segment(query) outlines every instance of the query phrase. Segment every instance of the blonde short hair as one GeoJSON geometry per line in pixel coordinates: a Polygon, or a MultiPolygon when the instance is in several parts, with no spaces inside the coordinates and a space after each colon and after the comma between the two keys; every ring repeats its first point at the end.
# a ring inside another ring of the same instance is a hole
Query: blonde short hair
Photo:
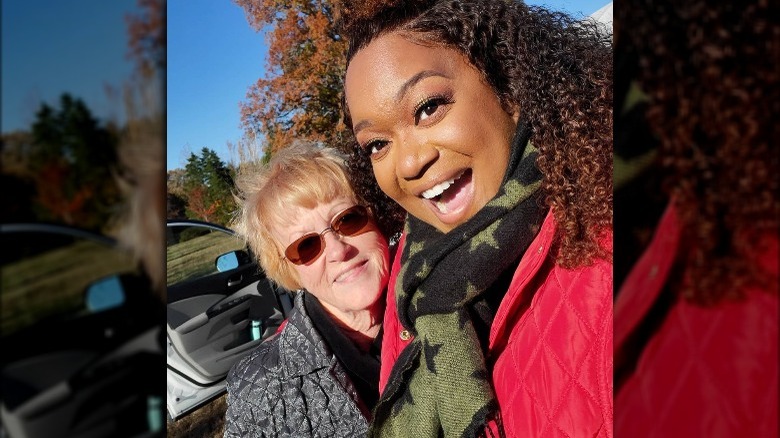
{"type": "Polygon", "coordinates": [[[257,258],[267,277],[288,290],[301,289],[299,277],[289,262],[284,259],[283,250],[271,235],[272,227],[292,223],[296,220],[290,207],[314,208],[321,203],[326,203],[338,198],[344,198],[359,202],[349,178],[345,157],[334,149],[309,143],[299,143],[277,151],[266,165],[242,165],[236,180],[236,200],[240,208],[231,226],[246,242],[257,258]]]}

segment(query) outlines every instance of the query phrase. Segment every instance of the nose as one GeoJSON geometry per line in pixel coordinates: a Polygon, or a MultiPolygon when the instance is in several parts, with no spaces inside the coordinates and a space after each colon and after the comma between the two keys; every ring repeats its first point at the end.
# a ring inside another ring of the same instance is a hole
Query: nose
{"type": "Polygon", "coordinates": [[[420,178],[431,165],[438,159],[439,155],[438,149],[428,142],[424,136],[413,133],[400,137],[400,156],[397,161],[398,165],[397,171],[399,176],[406,180],[412,180],[420,178]]]}
{"type": "Polygon", "coordinates": [[[332,231],[329,231],[323,235],[325,246],[325,254],[327,258],[327,261],[342,261],[346,259],[353,247],[343,240],[345,238],[332,231]]]}

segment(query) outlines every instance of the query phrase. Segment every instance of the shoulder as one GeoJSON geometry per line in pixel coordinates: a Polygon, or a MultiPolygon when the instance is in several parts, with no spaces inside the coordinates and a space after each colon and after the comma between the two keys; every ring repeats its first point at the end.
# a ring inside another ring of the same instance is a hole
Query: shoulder
{"type": "MultiPolygon", "coordinates": [[[[587,291],[590,297],[599,297],[612,299],[613,293],[613,264],[612,260],[613,242],[613,229],[608,226],[599,231],[595,239],[603,252],[603,256],[594,255],[587,264],[568,268],[561,266],[556,263],[549,265],[550,274],[546,282],[552,282],[554,286],[570,292],[587,291]]],[[[557,251],[561,249],[557,247],[554,235],[559,226],[551,214],[546,222],[549,244],[549,260],[557,260],[557,251]]]]}
{"type": "MultiPolygon", "coordinates": [[[[567,295],[585,289],[590,293],[589,297],[597,296],[612,299],[613,275],[613,265],[610,257],[594,257],[588,264],[569,268],[561,266],[555,262],[560,249],[557,244],[556,234],[559,227],[551,209],[547,215],[537,235],[526,251],[516,269],[510,288],[510,297],[514,296],[513,291],[517,292],[530,287],[539,290],[553,290],[567,295]]],[[[601,247],[607,254],[611,254],[612,248],[612,228],[606,228],[600,232],[597,239],[601,247]]]]}
{"type": "Polygon", "coordinates": [[[552,296],[559,300],[565,301],[567,311],[578,315],[578,317],[588,321],[595,327],[600,325],[603,318],[612,319],[613,295],[613,265],[611,261],[601,258],[596,258],[588,265],[571,268],[566,268],[556,264],[550,267],[543,288],[547,294],[553,292],[552,296]]]}
{"type": "MultiPolygon", "coordinates": [[[[501,303],[495,319],[500,321],[492,331],[495,337],[503,338],[509,334],[499,329],[510,330],[517,325],[526,326],[529,318],[544,326],[556,315],[579,319],[581,328],[588,333],[606,334],[608,329],[605,325],[607,320],[612,321],[613,279],[612,261],[602,258],[594,258],[590,264],[571,268],[564,267],[556,263],[555,223],[549,215],[536,239],[521,260],[516,270],[508,291],[501,303]]],[[[607,241],[611,235],[604,236],[607,241]]]]}
{"type": "Polygon", "coordinates": [[[261,384],[270,378],[275,377],[281,374],[280,339],[282,332],[276,334],[261,344],[251,352],[236,363],[231,369],[228,375],[227,380],[228,390],[238,390],[243,386],[248,384],[255,385],[261,384]]]}

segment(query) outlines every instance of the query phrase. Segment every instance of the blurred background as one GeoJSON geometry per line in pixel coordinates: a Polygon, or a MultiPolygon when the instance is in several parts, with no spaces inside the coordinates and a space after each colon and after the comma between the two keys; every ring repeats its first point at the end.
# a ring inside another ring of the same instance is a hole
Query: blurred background
{"type": "Polygon", "coordinates": [[[2,182],[0,293],[0,333],[4,350],[0,364],[0,435],[14,437],[53,437],[154,436],[164,434],[162,323],[161,291],[164,205],[162,159],[164,155],[165,4],[157,0],[93,1],[72,2],[40,1],[3,1],[2,6],[2,49],[0,178],[2,182]]]}

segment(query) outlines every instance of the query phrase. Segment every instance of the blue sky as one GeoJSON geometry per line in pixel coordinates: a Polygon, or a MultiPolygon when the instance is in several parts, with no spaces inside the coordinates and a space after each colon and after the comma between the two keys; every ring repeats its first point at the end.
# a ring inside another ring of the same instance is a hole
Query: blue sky
{"type": "Polygon", "coordinates": [[[0,91],[2,98],[2,132],[29,129],[42,102],[56,106],[63,91],[82,99],[95,116],[103,120],[113,119],[121,122],[124,118],[124,109],[121,100],[108,98],[106,85],[118,89],[130,76],[133,66],[127,58],[127,34],[124,16],[137,11],[136,0],[80,0],[76,2],[65,2],[57,0],[7,0],[2,2],[2,45],[0,49],[2,68],[0,91]]]}
{"type": "MultiPolygon", "coordinates": [[[[82,99],[98,118],[123,121],[124,109],[121,101],[109,98],[106,87],[118,88],[129,78],[133,67],[127,56],[126,14],[137,12],[136,0],[80,0],[76,2],[63,2],[56,0],[8,0],[2,2],[2,46],[1,115],[0,126],[3,132],[29,128],[42,102],[57,105],[60,94],[67,92],[82,99]]],[[[183,167],[190,152],[199,153],[203,147],[213,148],[226,163],[232,159],[226,146],[228,142],[237,143],[241,137],[239,106],[249,88],[264,72],[267,52],[264,35],[253,30],[246,21],[243,10],[229,0],[168,0],[167,143],[167,169],[183,167]]],[[[530,0],[529,4],[539,4],[555,9],[562,9],[577,16],[588,16],[607,2],[600,0],[530,0]]]]}
{"type": "Polygon", "coordinates": [[[562,10],[567,12],[578,18],[585,17],[590,15],[595,12],[610,1],[608,0],[526,0],[525,4],[544,6],[554,10],[562,10]]]}
{"type": "Polygon", "coordinates": [[[263,34],[255,32],[246,20],[242,9],[229,0],[168,0],[167,141],[167,169],[183,168],[190,153],[199,154],[203,146],[212,149],[227,163],[230,159],[226,145],[228,141],[236,143],[241,137],[239,102],[244,100],[247,90],[264,72],[267,51],[263,34]]]}
{"type": "MultiPolygon", "coordinates": [[[[241,137],[239,102],[244,100],[247,89],[264,73],[267,51],[263,34],[255,32],[246,21],[243,10],[228,0],[168,0],[167,144],[167,169],[183,168],[190,153],[198,154],[203,147],[213,149],[226,163],[232,160],[226,142],[237,143],[241,137]]],[[[527,3],[565,10],[577,17],[586,17],[608,3],[602,0],[532,0],[527,3]]]]}

